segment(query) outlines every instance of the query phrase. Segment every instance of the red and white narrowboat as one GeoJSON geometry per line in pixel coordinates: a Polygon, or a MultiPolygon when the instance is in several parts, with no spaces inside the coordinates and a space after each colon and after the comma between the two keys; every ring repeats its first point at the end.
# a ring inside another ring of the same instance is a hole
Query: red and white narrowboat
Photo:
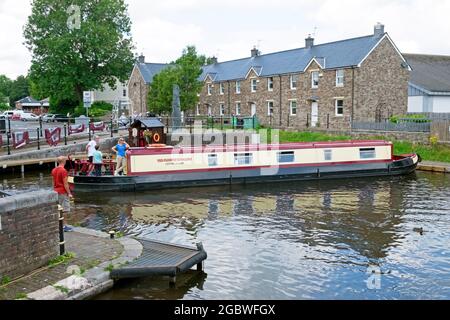
{"type": "Polygon", "coordinates": [[[347,141],[343,142],[298,143],[270,145],[253,145],[186,147],[152,146],[144,148],[132,148],[127,152],[128,172],[123,176],[104,175],[100,176],[83,175],[73,172],[68,181],[76,192],[100,190],[105,191],[132,191],[199,186],[311,180],[403,175],[413,173],[420,161],[420,156],[415,154],[399,156],[393,155],[393,143],[384,141],[347,141]]]}

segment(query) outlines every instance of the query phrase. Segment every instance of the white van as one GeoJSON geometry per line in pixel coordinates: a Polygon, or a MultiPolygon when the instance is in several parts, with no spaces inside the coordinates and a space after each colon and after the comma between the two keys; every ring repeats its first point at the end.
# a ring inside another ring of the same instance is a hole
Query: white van
{"type": "Polygon", "coordinates": [[[6,118],[11,118],[15,115],[20,115],[24,113],[22,110],[13,110],[9,111],[5,111],[3,114],[0,115],[3,116],[6,118]]]}

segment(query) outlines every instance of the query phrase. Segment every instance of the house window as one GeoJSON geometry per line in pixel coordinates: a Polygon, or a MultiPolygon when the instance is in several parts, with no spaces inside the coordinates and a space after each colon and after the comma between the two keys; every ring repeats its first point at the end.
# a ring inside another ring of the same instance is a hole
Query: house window
{"type": "Polygon", "coordinates": [[[267,104],[268,112],[268,116],[272,116],[274,112],[274,102],[272,101],[268,101],[267,104]]]}
{"type": "Polygon", "coordinates": [[[237,102],[235,106],[235,113],[237,116],[241,115],[241,103],[239,102],[237,102]]]}
{"type": "Polygon", "coordinates": [[[199,116],[200,114],[200,106],[201,105],[197,104],[196,109],[196,115],[199,116]]]}
{"type": "Polygon", "coordinates": [[[209,84],[207,86],[207,93],[208,95],[212,95],[212,86],[213,85],[209,84]]]}
{"type": "Polygon", "coordinates": [[[319,84],[319,72],[317,71],[313,71],[311,74],[312,83],[312,87],[313,89],[318,88],[319,84]]]}
{"type": "Polygon", "coordinates": [[[224,104],[220,104],[220,116],[223,116],[225,113],[225,105],[224,104]]]}
{"type": "Polygon", "coordinates": [[[291,75],[290,78],[290,86],[291,90],[295,90],[297,89],[298,75],[291,75]]]}
{"type": "Polygon", "coordinates": [[[251,82],[251,92],[253,92],[253,93],[257,91],[257,79],[252,79],[251,82]]]}
{"type": "Polygon", "coordinates": [[[376,157],[376,152],[375,148],[363,148],[361,149],[360,150],[360,159],[375,159],[376,157]]]}
{"type": "Polygon", "coordinates": [[[342,117],[344,114],[344,101],[341,99],[337,99],[335,102],[336,116],[342,117]]]}
{"type": "Polygon", "coordinates": [[[235,165],[251,165],[252,163],[252,154],[250,153],[241,153],[237,154],[234,154],[234,159],[235,165]]]}
{"type": "Polygon", "coordinates": [[[293,163],[295,160],[295,153],[292,151],[287,151],[285,152],[280,152],[277,154],[278,162],[279,163],[293,163]]]}
{"type": "Polygon", "coordinates": [[[297,101],[293,100],[294,101],[290,101],[290,115],[292,116],[296,116],[297,114],[297,101]]]}
{"type": "Polygon", "coordinates": [[[325,161],[332,161],[332,150],[324,150],[324,157],[325,161]]]}
{"type": "Polygon", "coordinates": [[[273,91],[274,87],[274,79],[273,77],[269,77],[268,80],[268,91],[273,91]]]}
{"type": "Polygon", "coordinates": [[[336,86],[339,87],[343,87],[344,85],[344,70],[342,69],[338,69],[340,70],[336,70],[336,86]]]}
{"type": "Polygon", "coordinates": [[[239,94],[241,93],[241,83],[240,81],[236,81],[235,85],[236,87],[236,93],[239,94]]]}
{"type": "Polygon", "coordinates": [[[208,106],[208,116],[212,116],[212,107],[210,106],[208,106]]]}
{"type": "Polygon", "coordinates": [[[220,83],[220,94],[223,95],[224,95],[224,84],[222,83],[220,83]]]}
{"type": "Polygon", "coordinates": [[[218,166],[218,158],[217,154],[209,154],[208,157],[208,165],[209,167],[213,167],[218,166]]]}

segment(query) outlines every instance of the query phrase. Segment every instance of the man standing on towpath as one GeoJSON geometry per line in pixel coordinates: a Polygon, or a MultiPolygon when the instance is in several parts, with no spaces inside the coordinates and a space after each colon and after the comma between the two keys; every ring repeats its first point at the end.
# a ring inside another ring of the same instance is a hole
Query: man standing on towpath
{"type": "MultiPolygon", "coordinates": [[[[73,197],[70,190],[68,180],[68,173],[65,166],[67,158],[62,156],[57,159],[58,165],[59,166],[52,170],[53,184],[54,191],[58,194],[58,203],[62,208],[64,213],[69,213],[71,208],[70,207],[70,201],[73,197]]],[[[71,229],[68,225],[64,226],[64,231],[68,232],[72,231],[72,227],[71,229]]]]}

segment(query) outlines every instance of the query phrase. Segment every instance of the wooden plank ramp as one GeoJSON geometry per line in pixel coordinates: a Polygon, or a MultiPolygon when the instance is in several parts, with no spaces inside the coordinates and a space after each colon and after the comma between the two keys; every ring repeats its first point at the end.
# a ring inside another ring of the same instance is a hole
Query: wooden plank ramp
{"type": "Polygon", "coordinates": [[[175,283],[177,274],[187,271],[196,265],[198,271],[203,271],[203,261],[207,259],[207,254],[201,243],[197,243],[197,248],[166,243],[153,240],[135,238],[143,245],[143,253],[138,259],[124,266],[112,270],[111,275],[112,279],[123,279],[138,278],[152,276],[169,276],[171,285],[175,283]]]}

